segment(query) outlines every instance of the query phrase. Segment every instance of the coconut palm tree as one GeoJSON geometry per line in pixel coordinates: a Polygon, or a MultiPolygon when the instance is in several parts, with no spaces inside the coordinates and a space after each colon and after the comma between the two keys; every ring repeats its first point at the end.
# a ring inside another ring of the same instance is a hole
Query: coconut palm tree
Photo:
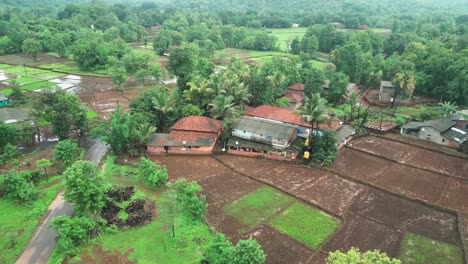
{"type": "Polygon", "coordinates": [[[167,122],[167,115],[172,112],[174,111],[173,102],[172,98],[169,93],[169,91],[165,88],[160,88],[158,93],[152,98],[153,108],[158,112],[159,116],[159,124],[158,128],[157,128],[159,132],[162,132],[167,122]]]}
{"type": "Polygon", "coordinates": [[[394,105],[398,95],[402,92],[406,94],[412,95],[414,91],[414,86],[416,82],[414,78],[414,74],[411,72],[407,71],[403,71],[396,74],[392,81],[396,85],[395,90],[395,96],[392,102],[392,107],[394,105]]]}
{"type": "Polygon", "coordinates": [[[231,96],[234,98],[234,103],[242,109],[243,109],[244,104],[248,104],[249,103],[252,96],[249,92],[249,89],[244,82],[241,82],[237,79],[232,79],[230,80],[225,80],[224,87],[225,87],[226,95],[231,96]]]}
{"type": "Polygon", "coordinates": [[[187,85],[191,88],[183,92],[185,99],[189,101],[193,104],[198,106],[202,109],[203,109],[207,106],[210,101],[209,94],[209,84],[207,80],[200,76],[196,76],[189,82],[187,82],[187,85]]]}
{"type": "Polygon", "coordinates": [[[280,90],[280,88],[283,83],[286,79],[286,78],[281,72],[277,71],[272,75],[267,76],[267,78],[270,82],[273,87],[275,92],[275,96],[280,96],[283,91],[280,90]]]}
{"type": "Polygon", "coordinates": [[[226,120],[226,119],[234,121],[236,119],[241,116],[241,110],[235,105],[233,96],[228,96],[218,95],[209,105],[210,110],[211,114],[212,117],[219,120],[226,120]]]}
{"type": "Polygon", "coordinates": [[[309,142],[311,142],[313,132],[314,128],[318,128],[318,124],[323,123],[326,119],[325,111],[326,109],[326,100],[321,97],[319,93],[315,93],[317,94],[312,94],[310,98],[306,96],[304,99],[304,105],[299,110],[299,114],[302,114],[303,120],[311,125],[311,130],[309,134],[309,142]]]}

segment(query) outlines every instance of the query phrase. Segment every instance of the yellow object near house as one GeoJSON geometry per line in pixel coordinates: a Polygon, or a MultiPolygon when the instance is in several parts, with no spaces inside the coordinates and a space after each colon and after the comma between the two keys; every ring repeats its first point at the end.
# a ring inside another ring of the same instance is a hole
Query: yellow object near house
{"type": "Polygon", "coordinates": [[[304,145],[307,146],[309,146],[309,139],[306,140],[304,145]]]}
{"type": "Polygon", "coordinates": [[[309,159],[310,153],[307,151],[305,151],[303,157],[305,159],[309,159]]]}

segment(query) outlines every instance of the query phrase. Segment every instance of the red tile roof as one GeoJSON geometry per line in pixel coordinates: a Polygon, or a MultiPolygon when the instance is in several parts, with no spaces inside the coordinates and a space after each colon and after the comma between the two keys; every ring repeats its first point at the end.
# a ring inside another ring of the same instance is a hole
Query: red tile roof
{"type": "Polygon", "coordinates": [[[169,135],[169,139],[176,142],[184,142],[184,141],[188,144],[197,142],[197,140],[202,138],[205,139],[211,139],[215,141],[216,141],[218,135],[210,132],[203,132],[183,131],[172,131],[169,135]]]}
{"type": "Polygon", "coordinates": [[[171,130],[193,131],[198,132],[206,132],[217,133],[222,130],[222,126],[221,121],[215,120],[208,117],[198,116],[190,116],[181,119],[174,124],[171,128],[171,130]]]}
{"type": "Polygon", "coordinates": [[[300,91],[304,91],[304,86],[306,86],[302,83],[296,83],[292,85],[287,88],[287,89],[291,90],[300,91]]]}
{"type": "Polygon", "coordinates": [[[289,93],[291,94],[287,94],[283,97],[288,98],[290,103],[298,103],[303,101],[304,97],[298,94],[294,93],[289,93]]]}
{"type": "MultiPolygon", "coordinates": [[[[250,116],[273,120],[300,126],[308,127],[312,126],[310,124],[303,121],[300,115],[294,112],[293,110],[284,108],[277,107],[266,105],[262,105],[246,113],[247,116],[250,116]]],[[[339,120],[332,120],[327,123],[320,124],[319,127],[321,129],[331,129],[336,131],[341,125],[339,120]]]]}

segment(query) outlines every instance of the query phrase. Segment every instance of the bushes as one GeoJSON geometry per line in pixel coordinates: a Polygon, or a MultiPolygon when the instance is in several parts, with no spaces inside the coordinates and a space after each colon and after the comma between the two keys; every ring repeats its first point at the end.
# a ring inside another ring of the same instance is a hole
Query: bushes
{"type": "Polygon", "coordinates": [[[75,217],[71,218],[67,216],[58,216],[52,221],[51,228],[57,231],[61,235],[57,241],[57,250],[65,256],[71,256],[77,254],[78,252],[77,246],[89,239],[89,235],[91,230],[95,227],[95,223],[92,219],[85,217],[75,217]]]}
{"type": "Polygon", "coordinates": [[[179,180],[174,184],[170,186],[175,189],[177,204],[181,208],[182,212],[186,213],[190,216],[195,220],[204,220],[204,215],[208,206],[206,203],[206,196],[201,194],[201,188],[196,182],[188,181],[183,178],[179,180]]]}
{"type": "Polygon", "coordinates": [[[217,233],[212,240],[205,249],[205,260],[212,264],[260,264],[265,262],[266,255],[261,247],[255,239],[251,238],[244,240],[239,240],[236,246],[233,246],[230,241],[226,240],[223,234],[217,233]]]}
{"type": "Polygon", "coordinates": [[[328,130],[324,130],[321,136],[319,133],[312,135],[311,150],[312,151],[311,156],[312,160],[319,162],[323,162],[326,166],[327,165],[331,164],[335,159],[338,152],[336,145],[336,136],[332,131],[328,130]]]}
{"type": "Polygon", "coordinates": [[[166,184],[168,177],[168,173],[166,167],[158,165],[147,159],[142,157],[140,162],[138,165],[139,171],[137,176],[147,184],[155,188],[160,188],[166,184]]]}
{"type": "Polygon", "coordinates": [[[16,172],[14,171],[6,171],[0,178],[0,186],[7,195],[9,197],[20,200],[20,201],[25,203],[34,201],[38,196],[38,191],[34,184],[27,182],[27,180],[16,172]]]}
{"type": "Polygon", "coordinates": [[[358,249],[353,247],[347,253],[343,253],[339,251],[331,252],[329,253],[328,262],[326,263],[332,264],[336,264],[357,263],[355,264],[364,263],[388,264],[401,264],[401,261],[397,259],[392,259],[388,257],[386,253],[381,253],[377,250],[369,251],[362,253],[358,249]]]}

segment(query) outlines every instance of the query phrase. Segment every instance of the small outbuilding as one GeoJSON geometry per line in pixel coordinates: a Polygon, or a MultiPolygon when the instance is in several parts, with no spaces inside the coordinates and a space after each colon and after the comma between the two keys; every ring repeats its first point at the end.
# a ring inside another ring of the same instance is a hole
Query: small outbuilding
{"type": "Polygon", "coordinates": [[[3,107],[8,105],[9,104],[9,100],[8,97],[2,94],[0,94],[0,107],[3,107]]]}

